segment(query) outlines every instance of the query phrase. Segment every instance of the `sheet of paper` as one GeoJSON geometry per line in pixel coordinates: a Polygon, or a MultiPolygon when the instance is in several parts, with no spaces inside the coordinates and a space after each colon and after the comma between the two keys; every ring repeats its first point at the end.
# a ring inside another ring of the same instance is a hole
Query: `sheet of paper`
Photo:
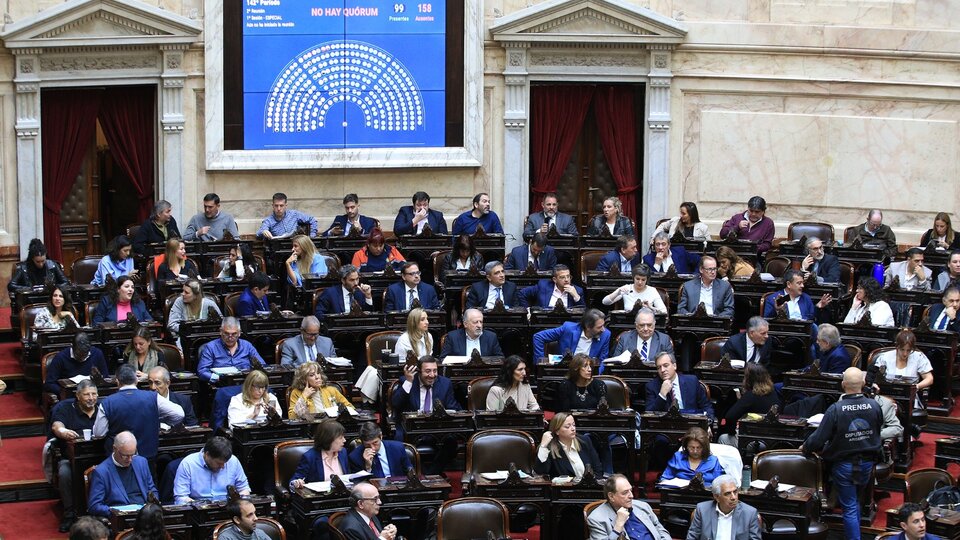
{"type": "Polygon", "coordinates": [[[139,510],[144,505],[136,504],[127,504],[129,505],[114,506],[110,507],[120,512],[134,512],[139,510]]]}
{"type": "Polygon", "coordinates": [[[451,355],[446,357],[445,357],[442,363],[444,365],[461,365],[465,364],[470,361],[470,356],[455,356],[451,355]]]}
{"type": "Polygon", "coordinates": [[[304,484],[304,487],[318,493],[323,493],[327,492],[331,490],[331,483],[328,481],[323,481],[319,482],[313,482],[304,484]]]}
{"type": "Polygon", "coordinates": [[[82,381],[85,380],[89,380],[90,378],[89,376],[83,375],[78,375],[68,379],[71,381],[77,384],[82,381]]]}
{"type": "Polygon", "coordinates": [[[233,366],[229,366],[225,367],[215,367],[210,370],[219,375],[225,375],[241,373],[239,369],[233,366]]]}
{"type": "Polygon", "coordinates": [[[325,359],[329,363],[339,367],[352,367],[352,361],[346,358],[342,357],[329,357],[325,359]]]}
{"type": "Polygon", "coordinates": [[[822,421],[824,415],[821,413],[822,414],[817,414],[812,416],[808,418],[808,424],[812,426],[818,426],[822,421]]]}
{"type": "Polygon", "coordinates": [[[352,483],[359,479],[362,479],[367,477],[371,477],[374,475],[370,472],[364,471],[354,473],[350,474],[339,477],[344,480],[345,484],[348,481],[352,483]]]}
{"type": "MultiPolygon", "coordinates": [[[[768,486],[768,481],[762,480],[754,480],[750,483],[750,487],[760,489],[764,489],[768,486]]],[[[778,492],[787,491],[797,486],[794,485],[780,482],[778,485],[778,492]]]]}
{"type": "Polygon", "coordinates": [[[730,364],[731,362],[731,367],[738,369],[742,369],[746,367],[745,366],[746,362],[743,360],[739,360],[731,359],[730,364]]]}
{"type": "Polygon", "coordinates": [[[670,487],[683,488],[689,486],[690,480],[683,479],[679,478],[673,478],[666,480],[662,480],[656,485],[670,487]]]}
{"type": "Polygon", "coordinates": [[[604,360],[603,363],[625,363],[629,362],[632,352],[632,351],[627,350],[615,357],[610,357],[604,360]]]}
{"type": "MultiPolygon", "coordinates": [[[[509,471],[503,470],[498,471],[485,473],[481,473],[481,477],[485,479],[493,481],[500,480],[506,480],[509,474],[509,471]]],[[[529,478],[529,475],[522,471],[518,471],[519,477],[522,479],[529,478]]]]}

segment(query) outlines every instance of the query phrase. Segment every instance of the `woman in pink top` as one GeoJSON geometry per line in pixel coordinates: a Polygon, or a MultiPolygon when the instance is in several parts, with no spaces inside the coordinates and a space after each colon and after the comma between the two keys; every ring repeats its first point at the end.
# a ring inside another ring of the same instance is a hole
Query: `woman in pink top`
{"type": "Polygon", "coordinates": [[[124,275],[119,277],[115,284],[108,280],[106,293],[102,296],[93,316],[92,324],[99,324],[125,321],[129,313],[133,314],[139,322],[153,321],[153,318],[136,292],[134,281],[130,276],[124,275]]]}

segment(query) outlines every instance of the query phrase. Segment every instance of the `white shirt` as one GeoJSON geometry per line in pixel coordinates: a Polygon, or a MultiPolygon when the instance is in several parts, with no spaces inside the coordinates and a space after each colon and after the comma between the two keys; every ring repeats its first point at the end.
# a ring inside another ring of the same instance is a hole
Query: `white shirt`
{"type": "Polygon", "coordinates": [[[465,263],[458,258],[456,262],[456,270],[459,271],[466,271],[470,269],[470,265],[471,261],[469,258],[465,263]]]}
{"type": "Polygon", "coordinates": [[[667,257],[662,260],[659,266],[655,262],[654,267],[654,271],[659,272],[666,272],[674,263],[672,258],[672,254],[668,252],[667,257]]]}
{"type": "Polygon", "coordinates": [[[568,297],[567,293],[555,287],[553,293],[549,302],[549,307],[554,307],[559,299],[562,304],[566,308],[569,304],[568,297]]]}
{"type": "Polygon", "coordinates": [[[581,336],[580,337],[574,354],[589,354],[593,339],[586,336],[585,332],[581,332],[581,336]]]}
{"type": "Polygon", "coordinates": [[[732,524],[734,511],[732,511],[728,514],[724,514],[717,504],[716,508],[717,514],[717,527],[716,534],[714,537],[715,540],[732,540],[733,538],[732,524]]]}
{"type": "Polygon", "coordinates": [[[497,287],[492,284],[490,284],[488,288],[488,296],[485,305],[485,309],[492,309],[498,297],[497,291],[499,290],[499,297],[503,302],[505,307],[508,307],[503,297],[503,292],[502,287],[497,287]]]}
{"type": "Polygon", "coordinates": [[[875,326],[894,327],[895,323],[891,308],[885,301],[880,301],[870,304],[869,308],[865,308],[862,304],[857,308],[849,310],[843,322],[845,324],[855,324],[862,318],[867,309],[870,311],[872,324],[875,326]]]}
{"type": "Polygon", "coordinates": [[[616,220],[614,223],[605,223],[605,225],[608,229],[611,235],[612,235],[616,234],[614,232],[616,224],[616,220]]]}
{"type": "Polygon", "coordinates": [[[422,233],[423,229],[428,223],[428,219],[425,218],[416,225],[416,233],[418,234],[422,233]]]}
{"type": "Polygon", "coordinates": [[[795,299],[791,299],[786,302],[788,317],[793,320],[798,320],[802,319],[802,315],[799,306],[799,296],[795,299]]]}
{"type": "Polygon", "coordinates": [[[411,290],[413,293],[413,298],[419,300],[419,295],[418,291],[415,287],[411,289],[409,286],[405,286],[404,289],[406,308],[408,310],[412,309],[410,297],[411,290]]]}
{"type": "Polygon", "coordinates": [[[341,286],[341,288],[343,299],[344,309],[343,313],[349,313],[350,311],[353,300],[353,296],[351,291],[348,291],[345,287],[341,286]]]}
{"type": "Polygon", "coordinates": [[[479,335],[476,339],[472,339],[468,333],[465,333],[466,337],[466,355],[471,357],[473,349],[476,349],[482,356],[482,349],[480,344],[480,340],[479,335]]]}
{"type": "Polygon", "coordinates": [[[702,302],[705,306],[707,314],[712,315],[714,314],[713,297],[712,292],[713,282],[708,286],[701,281],[701,290],[700,295],[699,302],[702,302]]]}
{"type": "MultiPolygon", "coordinates": [[[[757,348],[754,342],[753,342],[748,335],[745,340],[746,344],[746,357],[742,360],[749,362],[753,356],[754,352],[757,348]]],[[[759,364],[759,357],[758,355],[757,362],[759,364]]],[[[759,356],[759,352],[757,353],[759,356]]]]}
{"type": "Polygon", "coordinates": [[[622,295],[623,307],[625,311],[631,311],[636,301],[647,301],[656,313],[667,313],[666,308],[659,293],[655,287],[647,286],[642,293],[637,293],[632,287],[627,293],[622,295]]]}

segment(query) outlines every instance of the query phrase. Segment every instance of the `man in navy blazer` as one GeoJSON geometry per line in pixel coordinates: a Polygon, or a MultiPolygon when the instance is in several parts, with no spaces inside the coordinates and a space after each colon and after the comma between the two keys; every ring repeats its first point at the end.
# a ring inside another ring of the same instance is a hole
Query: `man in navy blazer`
{"type": "Polygon", "coordinates": [[[613,266],[618,266],[620,273],[629,274],[634,266],[641,264],[636,238],[631,235],[623,235],[618,238],[617,247],[609,252],[600,259],[597,264],[596,271],[601,272],[609,272],[613,266]]]}
{"type": "Polygon", "coordinates": [[[270,311],[268,296],[270,282],[269,278],[265,273],[258,271],[251,276],[248,286],[241,294],[238,300],[236,317],[244,317],[253,316],[260,312],[266,312],[270,311]]]}
{"type": "Polygon", "coordinates": [[[805,275],[811,272],[815,273],[821,282],[828,283],[836,283],[840,282],[840,268],[839,259],[835,256],[824,252],[823,243],[818,237],[811,237],[807,239],[805,247],[807,255],[801,262],[801,269],[805,275]]]}
{"type": "Polygon", "coordinates": [[[542,202],[542,211],[534,213],[528,216],[523,233],[524,240],[528,241],[537,233],[548,234],[550,226],[556,228],[557,232],[562,235],[568,235],[577,236],[579,235],[575,221],[572,216],[558,212],[558,198],[556,193],[550,192],[543,195],[542,202]]]}
{"type": "Polygon", "coordinates": [[[322,319],[326,314],[341,314],[349,312],[352,301],[356,301],[366,312],[373,309],[372,288],[367,284],[360,284],[359,270],[351,264],[340,267],[339,274],[341,282],[339,286],[325,288],[318,300],[315,315],[318,319],[322,319]]]}
{"type": "Polygon", "coordinates": [[[368,235],[376,226],[376,221],[372,218],[360,214],[358,195],[351,193],[343,197],[343,206],[346,214],[336,216],[331,226],[324,232],[324,236],[347,236],[353,228],[358,228],[361,235],[368,235]]]}
{"type": "Polygon", "coordinates": [[[607,358],[609,351],[610,331],[605,328],[605,317],[602,311],[595,309],[589,309],[583,314],[580,323],[566,322],[559,327],[538,332],[534,334],[534,359],[539,359],[545,357],[544,350],[546,343],[557,340],[559,354],[585,352],[592,358],[602,361],[607,358]]]}
{"type": "MultiPolygon", "coordinates": [[[[461,406],[455,399],[452,380],[439,375],[438,360],[432,356],[426,355],[421,357],[416,365],[408,365],[404,367],[404,374],[397,385],[391,397],[396,423],[395,440],[404,441],[405,430],[402,419],[405,412],[418,412],[429,414],[434,410],[434,406],[437,400],[448,410],[460,410],[461,406]]],[[[433,462],[426,467],[425,474],[438,474],[446,470],[448,465],[456,456],[458,441],[454,436],[446,436],[439,439],[430,435],[419,439],[418,444],[428,444],[436,448],[433,462]]]]}
{"type": "Polygon", "coordinates": [[[957,313],[960,308],[960,289],[952,285],[945,288],[942,295],[941,303],[935,304],[929,308],[928,319],[928,326],[933,330],[960,332],[960,319],[957,318],[957,313]]]}
{"type": "Polygon", "coordinates": [[[160,366],[156,366],[150,370],[147,374],[151,389],[161,396],[178,405],[183,409],[184,415],[181,423],[185,426],[189,427],[198,426],[199,422],[194,411],[191,399],[188,396],[177,393],[170,390],[170,374],[166,367],[160,366]]]}
{"type": "Polygon", "coordinates": [[[382,437],[382,430],[373,422],[366,422],[360,427],[359,437],[362,443],[349,453],[350,472],[366,471],[372,473],[374,478],[386,478],[392,476],[405,476],[409,470],[414,468],[401,441],[384,441],[382,437]]]}
{"type": "Polygon", "coordinates": [[[653,252],[649,253],[642,258],[643,262],[649,266],[653,272],[660,273],[667,272],[670,266],[674,266],[678,274],[690,274],[695,272],[699,264],[699,255],[688,253],[684,247],[671,247],[669,235],[662,231],[655,234],[653,241],[653,252]]]}
{"type": "Polygon", "coordinates": [[[778,306],[778,299],[785,296],[788,298],[779,302],[785,303],[785,308],[790,319],[798,320],[817,321],[818,310],[823,308],[830,300],[830,295],[824,294],[815,306],[809,295],[803,292],[804,286],[803,274],[795,270],[787,270],[783,277],[785,288],[767,296],[764,307],[763,316],[767,318],[775,317],[778,306]]]}
{"type": "Polygon", "coordinates": [[[449,356],[470,356],[475,348],[479,346],[481,356],[504,356],[499,344],[497,335],[490,331],[483,331],[483,313],[479,309],[471,308],[464,311],[463,328],[451,331],[446,336],[440,356],[441,360],[449,356]],[[471,343],[468,351],[468,339],[471,343]]]}
{"type": "Polygon", "coordinates": [[[737,359],[760,364],[769,370],[770,362],[770,356],[772,349],[772,341],[768,340],[769,324],[763,317],[755,316],[749,319],[746,331],[732,336],[726,341],[721,349],[721,355],[728,354],[731,359],[737,359]]]}
{"type": "Polygon", "coordinates": [[[703,387],[695,375],[678,374],[676,360],[673,354],[662,350],[655,358],[656,367],[659,378],[655,378],[647,382],[645,389],[645,412],[667,412],[675,398],[682,413],[704,414],[712,419],[716,416],[712,404],[703,387]]]}
{"type": "Polygon", "coordinates": [[[543,279],[536,284],[525,288],[520,291],[521,301],[524,305],[531,307],[553,308],[557,301],[561,301],[565,308],[581,307],[585,306],[583,290],[579,286],[573,285],[569,268],[565,265],[559,264],[553,267],[553,276],[551,280],[543,279]]]}
{"type": "Polygon", "coordinates": [[[132,504],[146,504],[150,492],[159,498],[146,458],[137,455],[137,440],[132,433],[125,431],[120,433],[114,438],[112,454],[95,468],[91,476],[88,504],[88,512],[93,515],[104,517],[110,517],[110,507],[132,504]]]}
{"type": "Polygon", "coordinates": [[[467,298],[465,308],[490,309],[494,307],[495,301],[499,298],[506,308],[521,307],[520,299],[517,294],[517,288],[515,284],[507,281],[503,263],[495,260],[485,264],[486,280],[477,282],[470,287],[467,298]]]}
{"type": "Polygon", "coordinates": [[[413,261],[406,261],[401,268],[401,281],[390,285],[386,290],[384,302],[384,311],[407,311],[412,308],[412,298],[416,298],[424,309],[433,310],[440,308],[440,303],[434,287],[421,281],[421,273],[418,263],[413,261]]]}
{"type": "Polygon", "coordinates": [[[525,270],[531,261],[531,256],[534,267],[537,271],[546,271],[552,269],[557,263],[557,259],[555,251],[552,247],[548,245],[546,236],[538,232],[528,244],[515,247],[507,258],[504,265],[506,270],[525,270]]]}
{"type": "Polygon", "coordinates": [[[412,198],[412,205],[401,207],[395,220],[393,231],[398,236],[420,234],[427,223],[433,232],[439,234],[448,234],[448,229],[442,212],[430,208],[430,196],[422,191],[417,191],[412,198]]]}
{"type": "Polygon", "coordinates": [[[847,368],[851,367],[852,359],[844,346],[842,345],[839,331],[833,324],[823,324],[818,327],[816,343],[814,349],[815,358],[819,361],[819,372],[826,373],[842,374],[847,368]]]}
{"type": "Polygon", "coordinates": [[[704,288],[710,288],[712,292],[708,299],[710,302],[709,306],[704,300],[708,314],[725,317],[734,317],[734,300],[732,287],[725,280],[717,280],[717,263],[714,257],[704,255],[700,260],[700,275],[684,283],[681,290],[681,294],[677,309],[677,313],[681,315],[694,313],[701,301],[701,293],[704,288]]]}

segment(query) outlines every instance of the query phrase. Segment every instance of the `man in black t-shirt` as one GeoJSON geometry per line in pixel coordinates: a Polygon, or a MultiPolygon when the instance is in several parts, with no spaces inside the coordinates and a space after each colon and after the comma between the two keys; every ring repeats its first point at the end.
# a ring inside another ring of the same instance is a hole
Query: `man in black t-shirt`
{"type": "Polygon", "coordinates": [[[76,518],[73,501],[72,470],[69,459],[65,459],[67,442],[84,438],[84,430],[92,430],[97,414],[98,388],[89,380],[82,380],[77,386],[75,392],[76,399],[69,399],[59,402],[53,409],[51,415],[51,433],[57,439],[56,443],[60,450],[61,459],[57,465],[58,486],[64,510],[63,517],[58,531],[66,533],[76,518]]]}

